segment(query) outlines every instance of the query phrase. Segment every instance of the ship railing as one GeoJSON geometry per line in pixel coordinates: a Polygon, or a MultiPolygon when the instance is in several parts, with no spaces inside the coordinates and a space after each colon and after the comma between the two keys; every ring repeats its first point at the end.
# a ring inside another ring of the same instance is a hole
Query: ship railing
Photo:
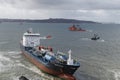
{"type": "Polygon", "coordinates": [[[57,54],[63,55],[67,55],[65,53],[58,51],[57,50],[57,54]]]}
{"type": "Polygon", "coordinates": [[[60,57],[56,56],[56,62],[58,63],[60,63],[65,64],[63,63],[67,64],[67,60],[61,59],[60,57]]]}

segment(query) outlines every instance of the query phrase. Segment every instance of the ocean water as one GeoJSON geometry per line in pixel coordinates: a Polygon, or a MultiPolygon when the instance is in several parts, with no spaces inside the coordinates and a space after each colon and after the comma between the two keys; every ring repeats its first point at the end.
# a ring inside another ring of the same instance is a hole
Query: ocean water
{"type": "Polygon", "coordinates": [[[33,80],[61,80],[58,78],[42,72],[35,66],[26,59],[21,53],[19,46],[20,39],[21,39],[24,32],[29,28],[33,28],[34,33],[35,32],[39,32],[42,36],[51,35],[53,39],[45,40],[41,40],[41,44],[46,46],[50,46],[53,47],[54,52],[58,51],[58,50],[66,53],[67,55],[68,50],[72,49],[72,58],[74,58],[80,61],[81,67],[76,71],[74,75],[76,78],[76,80],[120,80],[120,24],[79,24],[82,28],[88,30],[85,32],[73,32],[68,30],[68,27],[72,25],[73,24],[57,23],[21,23],[23,24],[16,22],[11,23],[7,22],[3,22],[5,23],[0,23],[0,80],[19,80],[20,75],[26,76],[28,79],[33,80]],[[100,36],[100,40],[96,41],[94,41],[90,40],[94,33],[96,33],[100,36]]]}

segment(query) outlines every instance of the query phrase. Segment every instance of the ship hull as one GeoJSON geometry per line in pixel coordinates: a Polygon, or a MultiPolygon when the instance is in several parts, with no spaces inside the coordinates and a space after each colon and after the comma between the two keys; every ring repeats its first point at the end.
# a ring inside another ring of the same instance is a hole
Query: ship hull
{"type": "MultiPolygon", "coordinates": [[[[29,53],[29,52],[24,49],[24,46],[21,45],[21,50],[23,55],[31,62],[35,65],[41,70],[46,73],[59,77],[66,80],[76,80],[74,76],[72,74],[68,74],[63,72],[59,70],[58,71],[56,66],[56,69],[54,65],[54,67],[50,67],[53,65],[49,64],[45,64],[40,61],[35,58],[37,57],[35,57],[29,53]]],[[[67,71],[67,66],[66,69],[67,71]]]]}

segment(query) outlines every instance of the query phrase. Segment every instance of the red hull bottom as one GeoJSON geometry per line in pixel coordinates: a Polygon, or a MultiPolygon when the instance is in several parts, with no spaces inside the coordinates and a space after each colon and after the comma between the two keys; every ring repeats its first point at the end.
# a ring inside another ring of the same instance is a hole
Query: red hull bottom
{"type": "Polygon", "coordinates": [[[49,74],[51,74],[55,76],[59,76],[57,77],[67,80],[76,80],[74,76],[67,74],[62,73],[54,71],[55,70],[51,70],[45,66],[41,64],[36,60],[29,55],[28,56],[26,52],[26,55],[23,51],[22,53],[26,56],[25,57],[29,59],[31,63],[32,62],[34,64],[40,69],[45,72],[49,74]]]}

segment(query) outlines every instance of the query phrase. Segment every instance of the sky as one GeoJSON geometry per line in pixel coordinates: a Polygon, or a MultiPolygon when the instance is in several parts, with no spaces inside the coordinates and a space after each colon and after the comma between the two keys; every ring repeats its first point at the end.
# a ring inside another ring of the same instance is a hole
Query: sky
{"type": "Polygon", "coordinates": [[[120,23],[120,0],[0,0],[0,18],[20,19],[40,19],[57,18],[75,19],[82,20],[87,20],[101,22],[107,22],[120,23]]]}

